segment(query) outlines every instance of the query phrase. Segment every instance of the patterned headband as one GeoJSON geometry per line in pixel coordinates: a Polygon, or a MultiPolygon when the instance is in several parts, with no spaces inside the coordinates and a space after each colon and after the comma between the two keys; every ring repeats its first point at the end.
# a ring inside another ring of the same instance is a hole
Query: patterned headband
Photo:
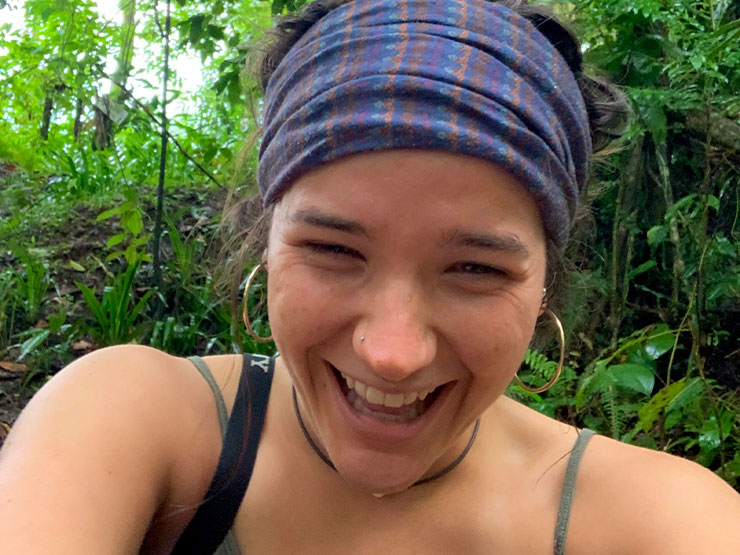
{"type": "Polygon", "coordinates": [[[565,243],[588,170],[591,147],[588,118],[582,95],[565,60],[530,22],[507,7],[484,0],[356,0],[332,10],[305,33],[277,67],[268,84],[264,101],[264,132],[257,178],[266,206],[276,201],[299,175],[326,162],[357,153],[402,148],[449,151],[485,159],[501,167],[518,179],[538,203],[547,235],[560,247],[565,243]]]}

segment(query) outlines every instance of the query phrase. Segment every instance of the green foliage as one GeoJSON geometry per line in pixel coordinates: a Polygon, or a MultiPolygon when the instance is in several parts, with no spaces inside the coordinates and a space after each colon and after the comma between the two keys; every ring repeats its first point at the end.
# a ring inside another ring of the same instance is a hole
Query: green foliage
{"type": "Polygon", "coordinates": [[[19,273],[16,281],[17,293],[25,313],[26,322],[33,323],[39,316],[47,293],[51,284],[46,267],[40,258],[24,247],[15,242],[10,246],[15,255],[19,260],[23,271],[19,273]]]}
{"type": "Polygon", "coordinates": [[[151,257],[141,249],[149,240],[152,234],[144,233],[143,212],[141,207],[137,200],[135,192],[131,189],[125,189],[124,194],[125,200],[121,204],[98,215],[97,221],[103,221],[116,216],[120,217],[121,232],[114,235],[107,240],[107,248],[118,248],[107,256],[106,261],[113,260],[120,257],[124,257],[129,267],[135,266],[142,261],[151,261],[151,257]]]}
{"type": "Polygon", "coordinates": [[[128,266],[124,272],[115,276],[110,285],[105,288],[99,300],[94,291],[86,285],[80,282],[75,282],[81,291],[85,301],[96,322],[87,329],[101,345],[111,345],[129,343],[140,335],[142,329],[135,325],[153,291],[146,291],[141,297],[137,299],[134,280],[141,261],[136,261],[128,266]]]}
{"type": "Polygon", "coordinates": [[[20,296],[17,290],[17,281],[16,274],[11,271],[5,271],[0,274],[0,351],[7,347],[10,343],[19,305],[23,300],[20,296]]]}

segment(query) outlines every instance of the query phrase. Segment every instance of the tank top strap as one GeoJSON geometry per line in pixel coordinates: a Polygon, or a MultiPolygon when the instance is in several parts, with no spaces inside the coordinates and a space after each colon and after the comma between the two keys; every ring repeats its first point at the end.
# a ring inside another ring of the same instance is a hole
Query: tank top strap
{"type": "Polygon", "coordinates": [[[204,360],[198,356],[187,357],[194,365],[210,387],[214,396],[217,408],[222,440],[225,436],[228,422],[228,414],[224,399],[220,389],[213,375],[204,360]]]}
{"type": "Polygon", "coordinates": [[[555,533],[555,542],[554,551],[555,555],[563,555],[572,505],[575,491],[575,486],[579,465],[583,454],[591,438],[596,433],[589,429],[581,430],[570,454],[567,466],[557,518],[555,533]]]}
{"type": "MultiPolygon", "coordinates": [[[[242,370],[232,411],[227,420],[226,431],[216,470],[205,497],[178,540],[172,553],[176,555],[203,555],[207,554],[234,555],[239,553],[238,546],[230,530],[250,480],[264,423],[274,370],[274,357],[254,354],[244,354],[242,370]]],[[[215,385],[214,394],[217,404],[220,396],[215,385]]],[[[208,375],[199,368],[204,376],[208,375]]]]}

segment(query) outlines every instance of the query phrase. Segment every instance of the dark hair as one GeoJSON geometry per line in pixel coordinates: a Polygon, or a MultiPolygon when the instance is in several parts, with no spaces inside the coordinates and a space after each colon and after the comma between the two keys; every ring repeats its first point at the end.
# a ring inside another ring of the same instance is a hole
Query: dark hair
{"type": "MultiPolygon", "coordinates": [[[[623,134],[629,119],[630,110],[624,92],[606,79],[585,73],[579,43],[573,32],[563,25],[547,7],[528,4],[526,0],[489,0],[505,5],[532,22],[559,52],[572,70],[584,99],[589,119],[594,159],[605,153],[610,145],[623,134]]],[[[264,91],[273,72],[292,47],[309,28],[333,9],[352,0],[315,0],[301,8],[297,14],[281,17],[267,33],[255,50],[258,54],[249,72],[257,79],[264,91]]],[[[231,206],[226,213],[231,237],[226,243],[226,249],[240,245],[230,262],[235,266],[231,282],[232,304],[236,314],[241,277],[248,262],[261,255],[266,246],[272,211],[272,206],[262,211],[260,198],[254,197],[231,206]]],[[[557,309],[564,292],[565,279],[555,279],[568,271],[567,260],[549,237],[547,243],[547,275],[546,280],[548,305],[557,309]]],[[[589,212],[582,202],[576,221],[589,212]]],[[[246,148],[250,149],[255,145],[252,140],[246,148]]]]}

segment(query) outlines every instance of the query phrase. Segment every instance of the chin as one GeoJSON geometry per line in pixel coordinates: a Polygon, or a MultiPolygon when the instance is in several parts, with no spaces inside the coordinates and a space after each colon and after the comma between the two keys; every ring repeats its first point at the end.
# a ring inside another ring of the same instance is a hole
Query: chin
{"type": "Polygon", "coordinates": [[[384,453],[376,453],[360,452],[346,457],[338,456],[334,462],[341,477],[349,484],[362,493],[388,495],[402,492],[413,486],[414,483],[421,479],[426,470],[425,468],[419,468],[419,462],[411,459],[407,455],[384,453]]]}

